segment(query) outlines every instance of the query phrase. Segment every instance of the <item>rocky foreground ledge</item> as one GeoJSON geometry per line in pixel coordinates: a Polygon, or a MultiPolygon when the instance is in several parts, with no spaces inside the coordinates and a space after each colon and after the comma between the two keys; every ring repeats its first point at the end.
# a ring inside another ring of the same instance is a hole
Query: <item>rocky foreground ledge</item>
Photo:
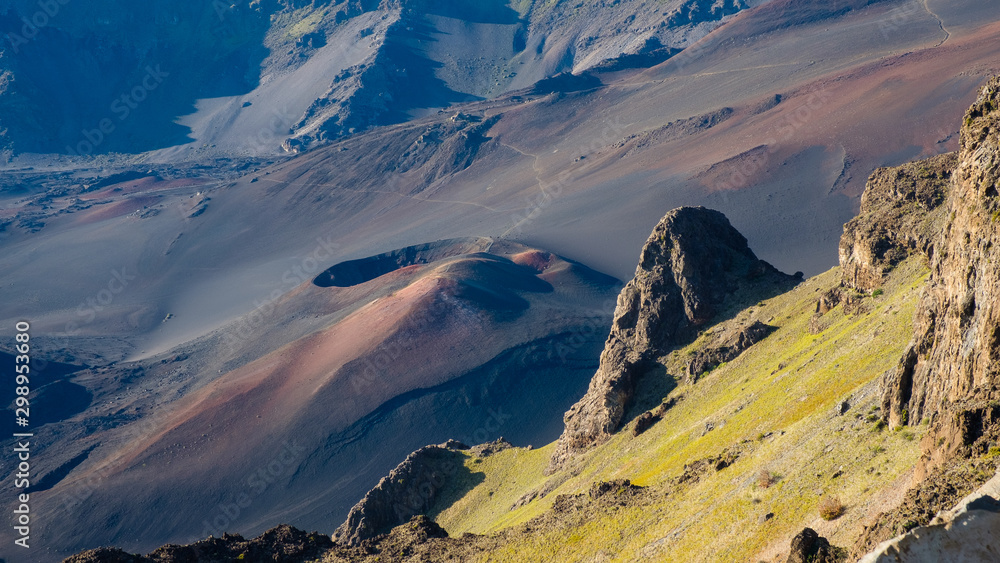
{"type": "Polygon", "coordinates": [[[219,538],[210,537],[190,545],[165,545],[146,556],[130,554],[118,548],[101,548],[87,551],[68,558],[64,563],[198,563],[239,561],[254,562],[295,563],[314,560],[334,546],[330,537],[316,532],[308,533],[286,525],[282,525],[269,530],[255,539],[247,540],[239,535],[226,534],[219,538]]]}
{"type": "Polygon", "coordinates": [[[1000,487],[1000,472],[995,477],[975,492],[966,497],[955,507],[938,515],[928,525],[918,527],[905,534],[879,545],[877,549],[861,559],[859,563],[913,563],[953,561],[987,562],[1000,560],[1000,487]]]}

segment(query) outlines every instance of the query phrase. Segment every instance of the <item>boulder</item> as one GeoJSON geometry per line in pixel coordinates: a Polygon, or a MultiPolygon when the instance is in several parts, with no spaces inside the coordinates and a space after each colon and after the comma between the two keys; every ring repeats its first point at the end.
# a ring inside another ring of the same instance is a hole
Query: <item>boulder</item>
{"type": "Polygon", "coordinates": [[[842,560],[837,553],[837,549],[830,545],[829,541],[821,536],[814,530],[810,528],[805,528],[794,537],[791,543],[791,551],[785,563],[838,563],[842,560]]]}

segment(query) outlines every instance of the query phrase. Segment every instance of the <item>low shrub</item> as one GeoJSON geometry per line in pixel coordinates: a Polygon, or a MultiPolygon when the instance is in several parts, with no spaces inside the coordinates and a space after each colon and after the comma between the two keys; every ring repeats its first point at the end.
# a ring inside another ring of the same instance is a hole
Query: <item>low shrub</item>
{"type": "Polygon", "coordinates": [[[776,476],[768,470],[762,469],[758,474],[757,483],[760,488],[766,489],[773,485],[777,481],[776,476]]]}
{"type": "Polygon", "coordinates": [[[825,520],[833,520],[844,514],[844,506],[838,497],[834,496],[832,497],[828,496],[823,498],[820,502],[818,508],[820,516],[825,520]]]}

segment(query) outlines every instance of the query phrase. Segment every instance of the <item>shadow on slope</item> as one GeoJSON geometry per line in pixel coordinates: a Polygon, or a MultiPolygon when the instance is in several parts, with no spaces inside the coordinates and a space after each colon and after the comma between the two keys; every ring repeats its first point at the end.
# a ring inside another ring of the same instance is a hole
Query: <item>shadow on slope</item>
{"type": "Polygon", "coordinates": [[[419,245],[415,245],[370,257],[338,263],[320,274],[312,281],[316,286],[325,288],[334,287],[350,287],[370,281],[397,270],[414,265],[431,263],[443,259],[474,252],[483,252],[488,250],[492,243],[492,239],[472,237],[443,240],[419,245]]]}
{"type": "MultiPolygon", "coordinates": [[[[33,29],[31,37],[10,38],[12,47],[0,63],[0,72],[9,73],[8,84],[0,94],[0,120],[7,131],[5,142],[20,152],[51,152],[75,154],[100,154],[112,152],[141,152],[190,142],[189,129],[175,122],[175,117],[193,112],[196,100],[248,93],[259,84],[259,68],[269,52],[262,44],[271,24],[267,10],[226,4],[224,12],[217,12],[216,3],[165,2],[133,4],[127,9],[112,8],[104,2],[62,4],[47,21],[53,22],[33,29]]],[[[7,6],[0,18],[0,29],[23,30],[25,21],[42,13],[36,4],[24,2],[22,6],[7,6]]]]}
{"type": "Polygon", "coordinates": [[[521,20],[520,14],[510,7],[510,3],[506,0],[480,0],[476,2],[470,2],[466,0],[445,0],[443,1],[431,1],[421,2],[419,8],[427,14],[458,19],[473,23],[505,25],[518,24],[521,20]]]}
{"type": "MultiPolygon", "coordinates": [[[[695,341],[701,339],[706,350],[710,350],[724,345],[712,336],[722,327],[733,324],[747,310],[758,304],[787,293],[798,283],[797,281],[778,280],[771,284],[764,284],[742,287],[734,293],[729,295],[723,307],[708,325],[704,326],[696,338],[683,340],[667,352],[674,356],[695,341]]],[[[662,403],[673,390],[677,388],[680,382],[688,379],[689,375],[676,369],[667,369],[663,364],[663,358],[658,362],[649,362],[645,367],[641,376],[636,380],[635,393],[623,416],[620,428],[627,427],[644,412],[653,409],[662,403]]]]}
{"type": "MultiPolygon", "coordinates": [[[[100,469],[100,482],[89,495],[86,512],[72,514],[78,525],[46,524],[44,532],[57,555],[113,542],[133,551],[225,533],[254,533],[285,520],[314,529],[329,529],[384,474],[415,448],[453,438],[476,444],[503,436],[522,443],[549,441],[559,432],[561,412],[584,390],[606,333],[608,307],[617,286],[613,280],[549,253],[510,242],[473,238],[411,247],[339,268],[341,286],[304,283],[273,305],[272,322],[239,337],[240,347],[231,351],[234,340],[212,339],[191,346],[128,384],[137,387],[175,377],[191,381],[189,369],[202,370],[204,383],[180,395],[172,405],[154,404],[164,416],[149,433],[144,419],[109,428],[107,405],[94,405],[75,426],[103,424],[94,438],[102,443],[84,459],[77,449],[50,467],[52,487],[40,496],[39,510],[53,510],[100,469]],[[231,500],[246,494],[253,501],[235,516],[226,516],[231,500]],[[240,358],[233,369],[222,368],[230,357],[240,358]],[[197,509],[201,518],[186,516],[197,509]]],[[[138,410],[159,400],[151,394],[134,400],[138,410]]]]}
{"type": "MultiPolygon", "coordinates": [[[[87,389],[66,379],[67,375],[85,369],[85,367],[37,359],[29,365],[28,381],[31,391],[28,418],[32,428],[67,419],[86,410],[90,406],[93,396],[87,389]]],[[[7,436],[14,432],[24,432],[24,428],[16,429],[15,422],[17,417],[15,401],[17,397],[13,371],[16,356],[0,351],[0,364],[11,367],[11,375],[9,383],[0,393],[0,404],[5,406],[3,413],[4,421],[0,427],[7,431],[7,436]]]]}
{"type": "MultiPolygon", "coordinates": [[[[577,333],[567,332],[510,349],[483,365],[456,379],[431,388],[414,390],[391,399],[341,433],[332,435],[318,448],[290,486],[321,478],[332,471],[324,465],[335,459],[338,465],[352,467],[354,471],[335,482],[340,494],[331,495],[333,501],[300,520],[300,526],[322,522],[322,512],[342,515],[398,463],[413,451],[415,443],[436,444],[452,439],[465,444],[482,444],[502,438],[518,445],[545,444],[557,438],[562,428],[561,413],[586,389],[589,376],[597,366],[596,358],[602,346],[601,335],[595,334],[582,341],[577,333]]],[[[454,472],[448,475],[448,485],[433,505],[439,508],[449,506],[482,481],[482,473],[454,472]]],[[[407,507],[408,516],[425,512],[428,507],[407,507]]]]}

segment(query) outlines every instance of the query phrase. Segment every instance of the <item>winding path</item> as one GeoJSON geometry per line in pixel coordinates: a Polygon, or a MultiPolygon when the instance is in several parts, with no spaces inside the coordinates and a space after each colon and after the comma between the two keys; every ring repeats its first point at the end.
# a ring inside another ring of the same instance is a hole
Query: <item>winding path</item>
{"type": "Polygon", "coordinates": [[[922,4],[924,8],[930,15],[936,19],[938,23],[940,28],[945,35],[945,37],[937,44],[933,47],[938,47],[944,44],[951,37],[951,33],[947,29],[944,24],[942,19],[935,12],[930,9],[929,4],[929,0],[922,0],[922,4]]]}

